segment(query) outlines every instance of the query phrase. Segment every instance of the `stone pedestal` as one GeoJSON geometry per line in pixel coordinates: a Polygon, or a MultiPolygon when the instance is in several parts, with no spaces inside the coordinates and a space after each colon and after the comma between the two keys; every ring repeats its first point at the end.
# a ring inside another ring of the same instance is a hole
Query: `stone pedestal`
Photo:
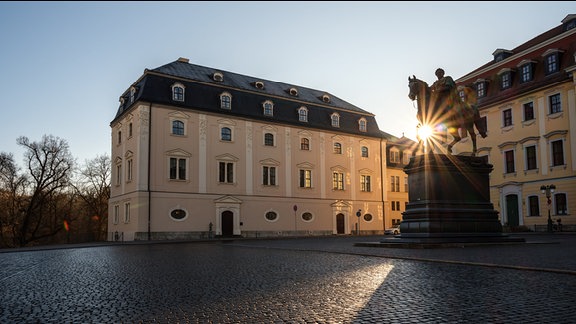
{"type": "MultiPolygon", "coordinates": [[[[430,153],[413,157],[404,169],[408,176],[409,194],[409,202],[406,207],[401,225],[398,243],[436,244],[447,243],[488,243],[525,241],[520,238],[511,238],[502,233],[502,226],[498,218],[498,213],[490,202],[489,181],[489,175],[493,168],[483,157],[458,156],[430,153]]],[[[391,243],[390,239],[381,242],[391,243]]]]}

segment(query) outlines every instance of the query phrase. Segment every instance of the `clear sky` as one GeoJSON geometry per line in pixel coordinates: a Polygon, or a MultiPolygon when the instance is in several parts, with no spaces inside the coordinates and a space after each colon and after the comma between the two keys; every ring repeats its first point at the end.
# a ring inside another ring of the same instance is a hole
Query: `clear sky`
{"type": "Polygon", "coordinates": [[[576,14],[576,2],[534,1],[508,2],[249,2],[9,2],[0,2],[0,152],[12,152],[20,164],[23,150],[15,143],[18,136],[26,136],[34,142],[49,134],[68,140],[72,155],[81,163],[105,153],[110,154],[110,124],[118,108],[120,95],[141,76],[145,68],[153,69],[182,57],[189,58],[191,63],[246,75],[325,91],[374,114],[381,130],[399,137],[404,135],[415,140],[416,110],[408,97],[408,76],[415,75],[431,84],[435,80],[434,71],[441,66],[454,80],[491,61],[497,48],[511,49],[556,26],[569,14],[576,14]]]}

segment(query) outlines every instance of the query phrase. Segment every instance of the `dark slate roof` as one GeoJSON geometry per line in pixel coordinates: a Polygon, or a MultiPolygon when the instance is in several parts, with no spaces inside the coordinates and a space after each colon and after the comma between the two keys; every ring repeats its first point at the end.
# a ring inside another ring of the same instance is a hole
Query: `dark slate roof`
{"type": "Polygon", "coordinates": [[[374,115],[326,92],[285,83],[266,80],[188,63],[186,59],[180,59],[152,70],[145,70],[144,74],[128,89],[123,93],[124,104],[120,105],[115,120],[121,116],[133,104],[138,101],[176,106],[186,109],[192,109],[215,113],[260,120],[266,122],[288,124],[300,127],[307,127],[348,133],[379,138],[386,137],[378,128],[374,115]],[[172,100],[171,87],[177,81],[185,86],[185,102],[177,102],[172,100]],[[232,110],[225,110],[220,108],[219,95],[225,91],[232,95],[232,110]],[[262,103],[266,100],[271,100],[274,104],[274,117],[263,115],[262,103]],[[304,123],[298,120],[297,108],[304,106],[308,109],[308,122],[304,123]],[[331,126],[331,114],[337,112],[340,116],[340,127],[336,128],[331,126]],[[358,128],[358,121],[361,117],[367,120],[367,132],[360,132],[358,128]],[[214,73],[220,73],[224,76],[222,81],[215,81],[213,77],[214,73]],[[135,89],[134,103],[129,101],[129,96],[131,89],[135,89]],[[255,82],[261,82],[265,85],[262,90],[254,86],[255,82]],[[295,96],[289,93],[290,88],[296,88],[299,94],[295,96]],[[325,103],[322,99],[323,95],[329,95],[330,101],[325,103]]]}
{"type": "Polygon", "coordinates": [[[187,63],[182,60],[178,60],[154,69],[151,71],[182,78],[204,82],[215,83],[212,76],[215,72],[219,72],[223,74],[224,78],[222,82],[217,82],[221,85],[251,91],[259,91],[271,95],[295,99],[295,97],[289,94],[289,88],[296,88],[298,91],[298,100],[316,104],[324,104],[321,97],[325,94],[329,95],[331,100],[329,105],[340,108],[364,114],[371,114],[327,92],[308,88],[284,83],[267,80],[212,68],[187,63]],[[264,89],[260,90],[255,87],[254,83],[259,81],[264,83],[264,89]]]}

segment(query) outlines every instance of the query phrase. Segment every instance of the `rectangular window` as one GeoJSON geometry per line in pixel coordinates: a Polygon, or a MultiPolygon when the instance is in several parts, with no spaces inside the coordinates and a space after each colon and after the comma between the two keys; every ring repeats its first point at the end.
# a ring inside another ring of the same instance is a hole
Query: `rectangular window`
{"type": "Polygon", "coordinates": [[[399,163],[400,161],[399,156],[399,152],[397,151],[390,151],[390,162],[393,163],[399,163]]]}
{"type": "Polygon", "coordinates": [[[311,170],[300,170],[299,175],[299,186],[302,188],[311,188],[311,170]]]}
{"type": "Polygon", "coordinates": [[[276,167],[263,166],[263,185],[267,185],[274,186],[276,185],[276,167]]]}
{"type": "Polygon", "coordinates": [[[560,94],[556,94],[551,96],[550,95],[549,100],[550,114],[558,113],[562,111],[560,94]]]}
{"type": "Polygon", "coordinates": [[[394,192],[400,192],[400,189],[399,176],[391,176],[391,191],[394,192]]]}
{"type": "Polygon", "coordinates": [[[552,157],[552,164],[553,166],[557,166],[564,165],[563,143],[563,141],[561,140],[557,140],[552,142],[551,141],[552,157]]]}
{"type": "Polygon", "coordinates": [[[392,211],[400,211],[400,201],[392,201],[391,203],[392,211]]]}
{"type": "Polygon", "coordinates": [[[505,173],[514,173],[515,171],[514,155],[514,151],[513,150],[509,150],[509,151],[504,152],[505,156],[505,173]]]}
{"type": "Polygon", "coordinates": [[[115,205],[114,208],[114,216],[113,220],[114,224],[118,224],[119,220],[119,205],[115,205]]]}
{"type": "Polygon", "coordinates": [[[130,203],[125,203],[125,208],[124,219],[124,223],[129,223],[130,221],[130,203]]]}
{"type": "Polygon", "coordinates": [[[540,212],[539,203],[539,197],[537,196],[531,196],[529,197],[528,198],[529,205],[528,210],[529,216],[539,216],[539,210],[540,212]]]}
{"type": "Polygon", "coordinates": [[[476,84],[477,88],[477,97],[480,98],[484,97],[486,94],[486,90],[484,81],[476,84]]]}
{"type": "Polygon", "coordinates": [[[555,214],[558,215],[567,215],[567,201],[566,194],[562,193],[558,193],[554,195],[555,209],[555,214]]]}
{"type": "Polygon", "coordinates": [[[532,71],[531,64],[526,64],[521,67],[521,81],[522,83],[527,82],[532,80],[532,71]]]}
{"type": "Polygon", "coordinates": [[[546,62],[546,75],[553,73],[558,71],[558,57],[557,53],[555,53],[550,55],[549,55],[545,58],[546,62]]]}
{"type": "Polygon", "coordinates": [[[408,177],[404,177],[404,192],[408,192],[409,191],[408,184],[408,177]]]}
{"type": "Polygon", "coordinates": [[[508,72],[501,75],[501,89],[506,89],[511,87],[511,74],[512,73],[508,72]]]}
{"type": "Polygon", "coordinates": [[[132,174],[133,160],[131,159],[127,161],[127,181],[131,181],[133,176],[132,174]]]}
{"type": "Polygon", "coordinates": [[[122,180],[122,168],[121,164],[118,164],[116,167],[116,185],[120,185],[120,184],[122,180]]]}
{"type": "Polygon", "coordinates": [[[186,178],[186,159],[182,158],[170,158],[170,163],[169,178],[173,180],[185,180],[186,178]]]}
{"type": "Polygon", "coordinates": [[[361,175],[361,191],[366,192],[370,192],[371,190],[371,181],[370,176],[366,175],[361,175]]]}
{"type": "Polygon", "coordinates": [[[503,127],[511,126],[512,124],[512,110],[510,109],[505,109],[507,110],[503,110],[502,114],[503,122],[503,127]]]}
{"type": "Polygon", "coordinates": [[[234,181],[234,163],[230,162],[219,162],[219,182],[222,183],[233,183],[234,181]]]}
{"type": "Polygon", "coordinates": [[[533,170],[537,169],[537,160],[536,151],[536,147],[535,145],[533,146],[529,146],[525,147],[526,169],[527,170],[533,170]]]}
{"type": "Polygon", "coordinates": [[[344,190],[344,174],[339,172],[333,172],[333,190],[344,190]]]}
{"type": "Polygon", "coordinates": [[[523,106],[524,121],[534,120],[534,113],[533,102],[528,102],[530,103],[525,103],[523,106]]]}

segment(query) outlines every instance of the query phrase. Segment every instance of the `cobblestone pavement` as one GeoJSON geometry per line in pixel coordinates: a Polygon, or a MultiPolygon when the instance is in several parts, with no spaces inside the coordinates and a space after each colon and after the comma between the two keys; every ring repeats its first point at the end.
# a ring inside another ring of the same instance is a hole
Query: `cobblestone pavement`
{"type": "Polygon", "coordinates": [[[427,249],[404,249],[355,246],[357,242],[379,241],[382,237],[342,237],[196,242],[148,242],[115,244],[77,245],[36,249],[0,250],[0,276],[0,323],[576,323],[576,234],[564,235],[530,235],[524,244],[427,249]]]}

